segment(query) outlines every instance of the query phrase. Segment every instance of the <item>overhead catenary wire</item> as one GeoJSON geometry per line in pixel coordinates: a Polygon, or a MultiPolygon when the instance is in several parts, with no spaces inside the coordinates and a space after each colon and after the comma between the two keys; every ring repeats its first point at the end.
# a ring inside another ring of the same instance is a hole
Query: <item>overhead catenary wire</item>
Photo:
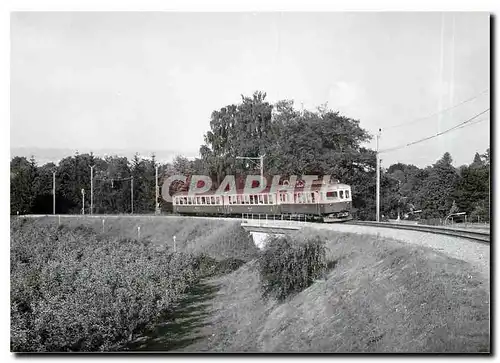
{"type": "Polygon", "coordinates": [[[457,129],[463,128],[463,127],[472,125],[485,120],[489,118],[474,121],[476,122],[470,122],[476,119],[490,110],[489,108],[462,122],[462,123],[454,126],[451,128],[430,136],[402,145],[382,150],[379,151],[379,153],[385,153],[397,150],[417,144],[437,137],[457,129]]]}
{"type": "Polygon", "coordinates": [[[399,127],[411,125],[421,121],[426,120],[433,117],[445,112],[447,112],[467,103],[472,101],[478,98],[489,91],[489,87],[481,92],[461,102],[447,108],[438,111],[429,115],[419,118],[415,119],[411,121],[398,124],[382,128],[385,130],[397,128],[399,127]]]}

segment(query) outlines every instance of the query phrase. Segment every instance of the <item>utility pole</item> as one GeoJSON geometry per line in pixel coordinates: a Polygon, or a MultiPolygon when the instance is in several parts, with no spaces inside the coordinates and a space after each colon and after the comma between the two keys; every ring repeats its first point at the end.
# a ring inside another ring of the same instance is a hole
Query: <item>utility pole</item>
{"type": "Polygon", "coordinates": [[[159,203],[158,204],[159,195],[158,176],[158,166],[156,166],[155,171],[155,214],[159,215],[160,214],[159,203]]]}
{"type": "Polygon", "coordinates": [[[134,212],[134,205],[133,188],[133,175],[131,178],[131,214],[135,213],[134,212]]]}
{"type": "Polygon", "coordinates": [[[56,173],[57,172],[53,171],[53,215],[57,214],[56,213],[56,196],[55,181],[55,177],[56,173]]]}
{"type": "Polygon", "coordinates": [[[260,156],[260,172],[261,182],[263,179],[263,160],[264,156],[260,156]]]}
{"type": "Polygon", "coordinates": [[[81,191],[82,195],[82,213],[84,216],[85,212],[85,191],[82,187],[81,191]]]}
{"type": "Polygon", "coordinates": [[[95,165],[91,165],[93,166],[90,166],[91,172],[91,189],[90,206],[90,213],[92,216],[93,212],[93,169],[95,165]]]}
{"type": "Polygon", "coordinates": [[[253,157],[237,156],[236,159],[242,159],[251,160],[256,161],[254,160],[259,160],[260,170],[261,186],[263,183],[263,179],[264,181],[263,174],[263,162],[265,155],[265,154],[258,157],[253,157]]]}
{"type": "Polygon", "coordinates": [[[379,145],[379,140],[381,133],[381,129],[379,129],[379,130],[376,137],[376,221],[380,223],[380,164],[379,145]]]}

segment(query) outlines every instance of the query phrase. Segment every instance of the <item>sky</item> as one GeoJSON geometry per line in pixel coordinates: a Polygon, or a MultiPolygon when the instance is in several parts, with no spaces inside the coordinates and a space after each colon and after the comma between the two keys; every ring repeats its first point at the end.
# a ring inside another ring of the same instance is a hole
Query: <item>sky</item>
{"type": "MultiPolygon", "coordinates": [[[[239,101],[242,94],[249,95],[258,90],[266,92],[269,102],[292,98],[297,108],[313,109],[325,103],[332,109],[356,120],[374,136],[381,127],[380,150],[388,149],[434,135],[470,119],[490,107],[490,22],[488,13],[383,13],[296,13],[284,12],[262,13],[210,13],[139,12],[116,13],[13,12],[11,19],[11,149],[77,149],[81,152],[105,150],[152,152],[196,156],[209,125],[211,111],[239,101]]],[[[479,122],[421,143],[381,154],[383,167],[399,162],[423,166],[432,164],[446,151],[450,152],[456,166],[471,162],[476,152],[482,153],[489,147],[490,133],[489,111],[474,120],[479,122]]],[[[375,149],[375,138],[365,146],[375,149]]]]}

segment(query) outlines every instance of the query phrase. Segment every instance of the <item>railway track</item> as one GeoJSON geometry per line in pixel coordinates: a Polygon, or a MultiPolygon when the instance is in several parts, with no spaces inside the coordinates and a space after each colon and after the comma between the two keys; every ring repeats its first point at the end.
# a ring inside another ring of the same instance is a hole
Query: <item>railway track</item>
{"type": "Polygon", "coordinates": [[[345,224],[353,225],[366,226],[384,228],[398,229],[418,231],[451,236],[456,237],[464,238],[475,241],[490,244],[490,232],[477,231],[458,229],[454,229],[442,227],[418,225],[408,225],[391,223],[383,222],[361,221],[350,221],[345,224]]]}

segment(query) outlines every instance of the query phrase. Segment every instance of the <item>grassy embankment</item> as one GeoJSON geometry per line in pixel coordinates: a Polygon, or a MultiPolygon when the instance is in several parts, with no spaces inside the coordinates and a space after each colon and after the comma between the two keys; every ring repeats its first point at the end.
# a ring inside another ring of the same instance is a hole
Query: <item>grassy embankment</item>
{"type": "Polygon", "coordinates": [[[330,269],[325,278],[317,280],[308,288],[281,303],[275,300],[262,298],[262,286],[259,261],[251,261],[233,273],[213,280],[221,287],[213,303],[211,322],[213,337],[186,348],[187,351],[262,352],[488,352],[490,348],[489,339],[489,287],[473,274],[465,262],[450,258],[441,253],[391,240],[380,240],[373,236],[364,236],[323,231],[304,230],[291,239],[299,240],[320,238],[325,241],[330,269]]]}
{"type": "MultiPolygon", "coordinates": [[[[489,287],[473,274],[467,264],[431,250],[375,237],[320,231],[303,230],[291,239],[299,241],[315,238],[326,242],[326,257],[329,267],[327,275],[304,290],[290,296],[283,301],[263,297],[260,272],[262,256],[236,222],[166,219],[146,219],[107,219],[103,235],[101,220],[87,219],[63,221],[75,226],[83,222],[101,235],[98,246],[119,245],[120,238],[137,236],[137,225],[141,224],[141,239],[152,239],[147,251],[172,247],[174,234],[177,238],[177,249],[188,261],[201,252],[220,259],[231,257],[249,261],[237,271],[200,283],[193,283],[199,277],[197,263],[184,265],[182,274],[172,265],[170,272],[177,274],[175,279],[164,279],[165,283],[184,283],[178,288],[191,286],[195,290],[187,297],[171,301],[172,314],[167,318],[155,314],[154,323],[164,319],[163,323],[139,329],[147,332],[136,345],[128,345],[132,349],[198,351],[335,352],[489,352],[489,287]],[[184,273],[194,271],[191,278],[184,273]]],[[[135,269],[117,265],[118,252],[99,254],[101,259],[92,258],[95,273],[107,265],[106,271],[115,275],[132,274],[128,281],[134,280],[135,269]]],[[[30,242],[31,247],[53,243],[44,233],[27,239],[14,228],[12,246],[15,251],[16,239],[30,242]]],[[[147,284],[162,269],[149,269],[150,276],[139,275],[139,279],[147,284]]],[[[54,254],[39,263],[39,271],[54,265],[54,254]]],[[[143,299],[147,291],[134,288],[135,298],[143,299]]],[[[54,224],[54,220],[45,219],[35,223],[37,229],[43,224],[54,224]]],[[[62,244],[72,243],[76,247],[82,240],[66,238],[62,244]]],[[[81,265],[75,264],[73,274],[80,274],[81,265]]],[[[44,284],[53,280],[49,273],[44,284]]],[[[61,292],[57,286],[52,291],[61,292]]],[[[157,266],[163,266],[160,259],[157,266]]]]}

